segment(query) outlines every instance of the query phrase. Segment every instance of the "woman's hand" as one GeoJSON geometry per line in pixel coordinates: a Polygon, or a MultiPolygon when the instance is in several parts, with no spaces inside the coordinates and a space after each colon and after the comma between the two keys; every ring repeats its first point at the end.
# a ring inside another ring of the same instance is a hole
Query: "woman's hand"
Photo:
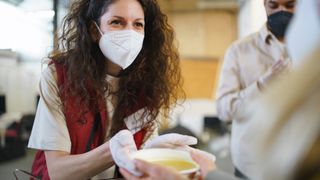
{"type": "MultiPolygon", "coordinates": [[[[130,156],[132,153],[138,151],[132,134],[129,130],[123,130],[119,132],[113,137],[112,137],[109,143],[111,154],[116,164],[120,167],[128,171],[132,174],[136,176],[141,176],[141,173],[136,168],[133,162],[133,160],[130,156]]],[[[174,133],[169,134],[161,135],[147,142],[144,148],[163,148],[182,149],[187,150],[190,148],[189,145],[197,144],[197,139],[193,137],[174,133]]]]}
{"type": "Polygon", "coordinates": [[[139,177],[138,177],[134,175],[122,168],[120,168],[120,171],[124,178],[128,180],[182,180],[187,178],[178,173],[179,172],[174,169],[163,166],[152,164],[148,162],[140,160],[134,160],[136,167],[139,171],[143,173],[143,175],[139,177]]]}
{"type": "Polygon", "coordinates": [[[111,154],[115,163],[120,167],[125,169],[131,173],[137,176],[140,176],[141,174],[140,172],[136,170],[133,160],[130,156],[131,154],[132,153],[137,151],[137,149],[132,133],[128,130],[121,130],[114,136],[110,139],[109,144],[111,154]]]}
{"type": "Polygon", "coordinates": [[[185,150],[188,149],[188,146],[197,144],[197,140],[195,137],[184,135],[179,134],[175,133],[168,133],[170,134],[161,135],[149,141],[147,141],[144,147],[144,149],[149,148],[164,148],[177,149],[181,149],[185,150]]]}

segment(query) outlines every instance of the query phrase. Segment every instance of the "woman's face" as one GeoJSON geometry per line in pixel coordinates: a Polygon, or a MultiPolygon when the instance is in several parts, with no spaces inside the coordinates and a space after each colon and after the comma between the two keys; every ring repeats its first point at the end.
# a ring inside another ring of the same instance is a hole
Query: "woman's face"
{"type": "Polygon", "coordinates": [[[144,16],[144,12],[142,7],[140,3],[136,0],[118,0],[113,3],[109,5],[105,13],[101,16],[100,21],[100,28],[102,32],[103,33],[120,30],[133,30],[139,33],[144,34],[145,23],[144,16]]]}

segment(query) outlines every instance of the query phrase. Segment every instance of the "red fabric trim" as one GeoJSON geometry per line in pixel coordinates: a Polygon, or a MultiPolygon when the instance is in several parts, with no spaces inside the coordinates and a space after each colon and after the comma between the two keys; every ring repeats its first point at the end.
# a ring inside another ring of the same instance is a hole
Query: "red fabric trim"
{"type": "Polygon", "coordinates": [[[141,146],[143,143],[144,138],[147,132],[147,130],[148,129],[144,128],[134,134],[133,137],[134,135],[135,144],[136,142],[137,149],[141,149],[141,146]]]}
{"type": "MultiPolygon", "coordinates": [[[[45,156],[44,151],[38,151],[35,156],[35,161],[33,162],[32,169],[32,174],[39,177],[43,180],[50,180],[48,173],[48,169],[47,169],[45,156]]],[[[33,178],[30,178],[30,180],[33,180],[33,178]]]]}

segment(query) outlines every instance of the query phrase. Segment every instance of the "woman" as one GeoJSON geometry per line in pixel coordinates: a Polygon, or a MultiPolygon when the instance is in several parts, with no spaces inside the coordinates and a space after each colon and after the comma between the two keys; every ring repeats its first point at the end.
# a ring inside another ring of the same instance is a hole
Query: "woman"
{"type": "Polygon", "coordinates": [[[80,0],[74,1],[64,22],[60,48],[50,56],[51,62],[42,75],[40,85],[40,100],[28,147],[40,150],[36,155],[32,170],[33,174],[44,179],[88,179],[111,167],[115,160],[124,157],[116,154],[117,150],[109,148],[110,141],[118,148],[123,148],[125,153],[127,147],[122,142],[126,137],[128,141],[134,140],[137,148],[141,148],[146,141],[156,133],[156,119],[162,110],[167,113],[169,108],[179,98],[181,85],[178,54],[174,45],[174,32],[167,22],[167,18],[161,11],[156,1],[152,0],[80,0]],[[131,133],[123,133],[122,129],[128,129],[131,133]],[[119,130],[123,134],[118,134],[119,130]]]}

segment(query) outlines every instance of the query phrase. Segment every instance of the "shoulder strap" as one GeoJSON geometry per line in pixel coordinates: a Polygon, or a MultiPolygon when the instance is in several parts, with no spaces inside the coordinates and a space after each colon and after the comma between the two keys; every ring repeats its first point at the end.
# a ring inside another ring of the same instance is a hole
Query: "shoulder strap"
{"type": "Polygon", "coordinates": [[[96,131],[97,133],[99,125],[99,124],[101,120],[100,114],[99,112],[95,114],[94,123],[92,127],[88,141],[86,147],[86,152],[90,151],[91,149],[91,145],[96,131]]]}

